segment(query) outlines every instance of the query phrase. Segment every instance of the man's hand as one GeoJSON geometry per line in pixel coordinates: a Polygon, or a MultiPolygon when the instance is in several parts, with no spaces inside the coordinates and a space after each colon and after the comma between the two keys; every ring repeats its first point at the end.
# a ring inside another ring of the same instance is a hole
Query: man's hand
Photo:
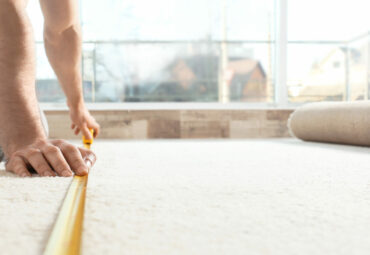
{"type": "Polygon", "coordinates": [[[91,134],[89,130],[92,129],[94,130],[93,134],[95,139],[99,134],[100,130],[100,126],[99,125],[96,121],[90,114],[88,110],[87,110],[85,106],[81,106],[83,107],[70,107],[70,115],[72,123],[71,125],[71,129],[74,130],[75,135],[78,135],[81,131],[83,135],[84,135],[86,139],[92,139],[91,134]]]}
{"type": "Polygon", "coordinates": [[[66,177],[71,176],[75,173],[77,175],[86,175],[91,167],[96,162],[96,156],[92,151],[82,148],[77,147],[63,140],[41,140],[17,149],[12,153],[10,155],[6,164],[6,170],[23,177],[31,176],[30,170],[32,169],[37,172],[41,176],[55,176],[57,175],[66,177]]]}

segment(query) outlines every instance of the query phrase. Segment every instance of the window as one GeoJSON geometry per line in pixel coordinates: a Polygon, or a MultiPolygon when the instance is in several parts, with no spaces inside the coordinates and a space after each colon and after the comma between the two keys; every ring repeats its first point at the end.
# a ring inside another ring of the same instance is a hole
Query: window
{"type": "Polygon", "coordinates": [[[333,68],[340,68],[341,64],[341,62],[339,61],[334,61],[333,64],[333,68]]]}
{"type": "Polygon", "coordinates": [[[367,13],[370,6],[368,2],[360,0],[335,2],[315,0],[309,1],[301,0],[289,1],[288,8],[288,79],[287,83],[290,102],[325,101],[358,100],[367,98],[369,69],[369,38],[370,24],[367,13]]]}
{"type": "MultiPolygon", "coordinates": [[[[81,0],[81,10],[83,37],[83,48],[82,69],[86,101],[99,102],[269,102],[273,100],[274,72],[273,65],[275,49],[273,43],[275,33],[274,26],[274,0],[257,1],[233,0],[175,0],[160,0],[156,1],[136,0],[111,0],[107,1],[91,0],[81,0]]],[[[37,86],[40,100],[58,102],[64,98],[57,93],[57,82],[54,76],[50,74],[50,70],[42,52],[42,42],[39,42],[38,61],[39,68],[37,86]],[[49,98],[46,96],[50,91],[52,86],[55,96],[49,98]]],[[[36,7],[32,7],[35,18],[39,13],[36,7]]],[[[36,25],[40,25],[36,18],[36,25]]],[[[38,39],[42,38],[42,31],[38,39]]]]}
{"type": "MultiPolygon", "coordinates": [[[[194,102],[299,103],[318,101],[362,100],[368,98],[370,83],[370,35],[370,21],[366,18],[370,5],[367,1],[359,0],[337,2],[316,0],[309,1],[305,0],[160,0],[155,1],[139,0],[80,0],[83,35],[82,73],[85,97],[88,102],[194,102]],[[279,25],[286,12],[287,26],[279,25]]],[[[43,52],[42,37],[42,17],[37,0],[30,0],[29,11],[36,33],[38,62],[37,77],[37,91],[41,102],[64,102],[65,98],[43,52]]]]}

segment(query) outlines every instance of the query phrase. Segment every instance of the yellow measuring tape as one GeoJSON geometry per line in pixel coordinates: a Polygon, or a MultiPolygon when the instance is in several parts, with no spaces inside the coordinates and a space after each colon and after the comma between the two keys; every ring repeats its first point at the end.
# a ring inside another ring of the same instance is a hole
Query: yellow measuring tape
{"type": "MultiPolygon", "coordinates": [[[[82,233],[84,213],[86,190],[88,178],[88,175],[82,176],[77,176],[75,175],[69,188],[54,227],[48,241],[44,254],[47,255],[75,255],[80,254],[81,246],[82,233]]],[[[93,140],[88,140],[83,137],[83,143],[85,148],[90,149],[93,140]]]]}

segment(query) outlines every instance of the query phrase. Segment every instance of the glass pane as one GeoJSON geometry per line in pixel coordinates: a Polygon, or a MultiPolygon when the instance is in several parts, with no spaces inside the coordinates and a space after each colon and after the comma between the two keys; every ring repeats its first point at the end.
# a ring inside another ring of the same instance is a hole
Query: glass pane
{"type": "MultiPolygon", "coordinates": [[[[226,3],[225,17],[227,25],[227,38],[230,40],[266,40],[270,41],[274,36],[274,0],[261,0],[255,1],[237,0],[224,0],[226,3]]],[[[222,40],[222,34],[218,37],[222,40]]],[[[220,12],[222,17],[222,9],[220,12]]],[[[220,23],[219,27],[221,27],[220,23]]]]}
{"type": "Polygon", "coordinates": [[[370,2],[362,0],[341,1],[303,0],[295,0],[291,1],[288,1],[288,40],[333,40],[346,41],[351,39],[370,30],[370,19],[368,18],[370,6],[370,2]]]}
{"type": "Polygon", "coordinates": [[[229,96],[228,101],[245,101],[262,102],[271,101],[272,95],[271,44],[232,44],[227,47],[228,57],[226,63],[226,72],[222,72],[221,43],[198,43],[149,43],[145,44],[123,43],[105,43],[85,44],[83,65],[85,86],[95,87],[95,95],[87,93],[87,98],[100,102],[177,102],[185,101],[189,102],[217,102],[219,98],[219,87],[223,81],[229,90],[229,96]],[[220,78],[220,73],[224,73],[224,79],[220,78]]]}
{"type": "MultiPolygon", "coordinates": [[[[84,98],[89,102],[240,102],[269,102],[273,101],[274,85],[274,60],[275,56],[274,45],[275,31],[273,26],[274,0],[253,1],[235,0],[160,0],[153,2],[142,0],[109,0],[105,1],[91,0],[80,0],[84,44],[83,45],[82,67],[84,98]]],[[[65,98],[45,55],[41,41],[37,46],[37,71],[37,91],[41,102],[64,102],[65,98]]],[[[31,0],[29,9],[36,31],[38,40],[42,40],[42,17],[37,1],[31,0]]]]}
{"type": "Polygon", "coordinates": [[[370,19],[367,18],[370,5],[369,1],[355,0],[350,2],[346,1],[335,1],[337,2],[315,0],[311,1],[298,0],[288,2],[288,75],[289,97],[290,101],[307,101],[358,100],[367,99],[369,82],[369,41],[370,19]]]}
{"type": "Polygon", "coordinates": [[[349,70],[349,76],[350,98],[352,100],[361,100],[369,98],[369,80],[370,68],[369,64],[370,56],[369,50],[370,36],[363,36],[349,43],[348,46],[349,70]]]}
{"type": "Polygon", "coordinates": [[[85,40],[195,40],[209,38],[212,34],[214,27],[218,25],[221,7],[220,0],[161,0],[152,1],[142,0],[108,0],[104,1],[96,0],[81,0],[82,12],[82,21],[85,40]]]}
{"type": "Polygon", "coordinates": [[[139,0],[109,0],[105,1],[95,0],[82,0],[82,16],[85,40],[180,40],[219,39],[223,39],[223,24],[225,21],[228,38],[232,40],[268,40],[273,32],[273,15],[274,0],[247,1],[239,0],[159,0],[155,1],[139,0]]]}
{"type": "Polygon", "coordinates": [[[346,48],[341,45],[331,45],[311,43],[294,44],[289,44],[288,59],[288,86],[289,100],[293,102],[321,101],[326,100],[334,101],[343,100],[345,95],[346,73],[346,48]]]}
{"type": "Polygon", "coordinates": [[[43,40],[43,23],[44,21],[40,6],[39,0],[30,0],[28,1],[27,10],[27,14],[28,14],[33,27],[34,34],[35,40],[39,42],[43,40]]]}
{"type": "Polygon", "coordinates": [[[242,44],[230,44],[228,47],[228,55],[229,53],[228,65],[226,69],[225,77],[230,90],[230,101],[239,102],[272,102],[274,97],[274,71],[272,66],[274,55],[274,44],[268,43],[260,43],[256,44],[248,43],[242,44]]]}

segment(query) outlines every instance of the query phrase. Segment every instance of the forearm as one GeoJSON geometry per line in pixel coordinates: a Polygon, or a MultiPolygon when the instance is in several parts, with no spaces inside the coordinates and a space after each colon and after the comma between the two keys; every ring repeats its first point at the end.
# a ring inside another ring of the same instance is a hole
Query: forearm
{"type": "Polygon", "coordinates": [[[100,129],[98,124],[90,114],[84,104],[82,89],[81,64],[81,54],[82,48],[81,29],[79,24],[78,9],[78,1],[74,0],[40,0],[41,7],[44,15],[44,39],[47,56],[55,72],[67,98],[67,102],[70,109],[71,127],[76,135],[81,131],[86,138],[92,138],[89,129],[93,129],[95,138],[98,134],[100,129]]]}
{"type": "Polygon", "coordinates": [[[5,3],[0,2],[0,7],[0,144],[8,155],[18,148],[33,142],[38,139],[46,139],[40,119],[35,90],[35,70],[34,43],[31,28],[28,19],[24,10],[13,4],[5,3]]]}
{"type": "Polygon", "coordinates": [[[79,24],[76,23],[61,31],[59,31],[53,27],[49,27],[45,25],[44,39],[46,52],[49,60],[56,74],[64,92],[67,98],[67,103],[70,108],[77,108],[83,105],[82,81],[81,72],[81,32],[79,24]]]}

